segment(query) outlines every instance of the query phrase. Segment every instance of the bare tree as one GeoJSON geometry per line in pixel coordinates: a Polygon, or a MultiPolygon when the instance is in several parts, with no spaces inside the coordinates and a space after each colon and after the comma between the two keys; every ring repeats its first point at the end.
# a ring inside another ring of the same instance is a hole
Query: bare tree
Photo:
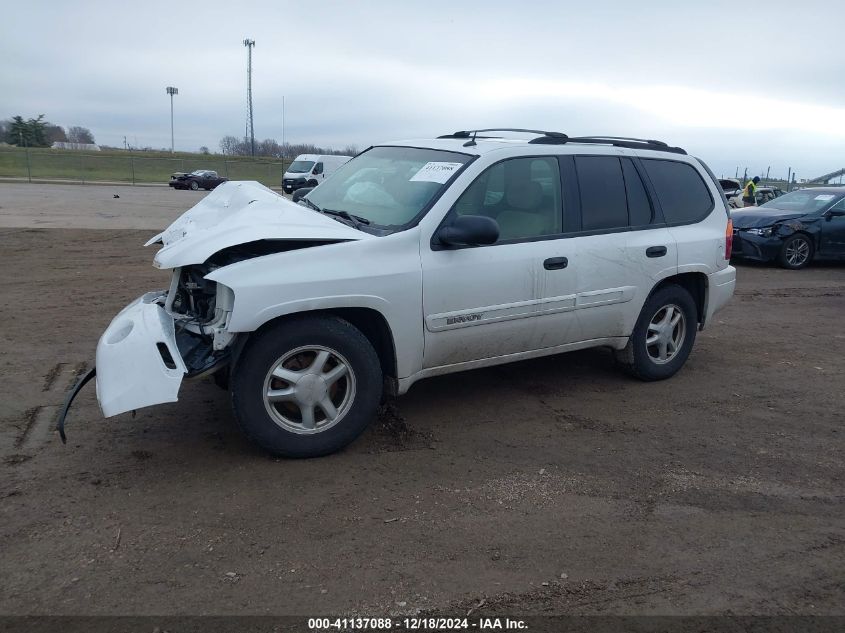
{"type": "Polygon", "coordinates": [[[70,126],[67,131],[67,137],[69,142],[87,144],[94,144],[95,140],[93,135],[89,129],[81,126],[70,126]]]}
{"type": "Polygon", "coordinates": [[[45,138],[47,143],[51,145],[55,142],[67,142],[68,140],[65,130],[61,126],[48,123],[45,128],[45,138]]]}
{"type": "Polygon", "coordinates": [[[238,148],[239,142],[238,138],[230,135],[222,137],[219,144],[222,154],[235,155],[238,153],[238,148]]]}
{"type": "Polygon", "coordinates": [[[209,148],[206,146],[202,146],[199,148],[199,152],[202,154],[206,155],[210,154],[209,148]]]}

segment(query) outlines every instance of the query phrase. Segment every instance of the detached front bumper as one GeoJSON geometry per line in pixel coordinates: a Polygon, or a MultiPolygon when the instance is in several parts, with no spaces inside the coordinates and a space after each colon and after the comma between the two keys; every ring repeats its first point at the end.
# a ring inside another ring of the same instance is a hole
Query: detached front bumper
{"type": "Polygon", "coordinates": [[[177,347],[174,320],[156,301],[164,295],[164,291],[147,293],[125,307],[113,320],[101,337],[96,350],[96,386],[97,396],[103,415],[109,417],[128,411],[157,404],[176,401],[181,383],[188,370],[177,347]]]}

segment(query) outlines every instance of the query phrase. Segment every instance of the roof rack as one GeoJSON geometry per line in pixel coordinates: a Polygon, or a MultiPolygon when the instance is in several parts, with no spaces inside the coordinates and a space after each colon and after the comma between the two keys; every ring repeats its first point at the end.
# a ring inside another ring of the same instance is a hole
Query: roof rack
{"type": "Polygon", "coordinates": [[[532,144],[565,144],[569,143],[602,144],[633,149],[645,149],[687,155],[686,151],[679,147],[673,147],[662,141],[651,139],[643,139],[630,137],[600,136],[570,137],[563,133],[559,132],[537,130],[517,128],[489,128],[485,129],[459,131],[437,137],[439,139],[469,139],[463,146],[474,146],[476,138],[498,138],[487,136],[478,136],[479,133],[488,132],[511,132],[535,134],[539,136],[528,141],[532,144]]]}
{"type": "Polygon", "coordinates": [[[487,128],[483,129],[458,131],[451,134],[443,135],[436,138],[441,139],[471,139],[463,146],[474,146],[476,138],[498,138],[496,137],[483,136],[477,137],[478,133],[483,132],[507,132],[528,133],[540,135],[552,139],[566,139],[568,135],[558,132],[546,131],[517,128],[487,128]]]}
{"type": "Polygon", "coordinates": [[[532,144],[561,144],[572,143],[595,144],[603,144],[633,149],[644,149],[667,152],[686,155],[687,153],[683,148],[670,146],[666,143],[658,140],[627,137],[599,136],[577,137],[569,137],[562,139],[551,137],[541,136],[527,141],[532,144]]]}

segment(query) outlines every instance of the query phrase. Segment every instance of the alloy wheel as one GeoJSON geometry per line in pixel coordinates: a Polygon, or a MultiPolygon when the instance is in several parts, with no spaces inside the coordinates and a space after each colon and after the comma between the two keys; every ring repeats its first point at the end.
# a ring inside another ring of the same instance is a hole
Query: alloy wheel
{"type": "Polygon", "coordinates": [[[350,409],[355,397],[356,380],[351,364],[338,352],[327,347],[314,345],[300,347],[290,351],[273,364],[264,381],[263,396],[266,410],[276,424],[286,430],[300,434],[313,434],[322,432],[338,424],[350,409]]]}
{"type": "Polygon", "coordinates": [[[680,307],[674,304],[660,307],[649,322],[646,340],[646,346],[650,359],[657,364],[665,364],[673,360],[683,345],[686,335],[686,320],[683,312],[680,307]]]}

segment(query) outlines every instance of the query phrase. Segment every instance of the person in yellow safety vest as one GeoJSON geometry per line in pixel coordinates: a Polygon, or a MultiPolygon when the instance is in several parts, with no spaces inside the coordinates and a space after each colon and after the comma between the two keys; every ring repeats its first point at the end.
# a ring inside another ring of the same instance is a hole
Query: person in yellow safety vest
{"type": "Polygon", "coordinates": [[[745,207],[756,206],[756,196],[757,184],[760,180],[760,176],[754,176],[753,179],[749,180],[745,186],[742,193],[742,199],[745,207]]]}

